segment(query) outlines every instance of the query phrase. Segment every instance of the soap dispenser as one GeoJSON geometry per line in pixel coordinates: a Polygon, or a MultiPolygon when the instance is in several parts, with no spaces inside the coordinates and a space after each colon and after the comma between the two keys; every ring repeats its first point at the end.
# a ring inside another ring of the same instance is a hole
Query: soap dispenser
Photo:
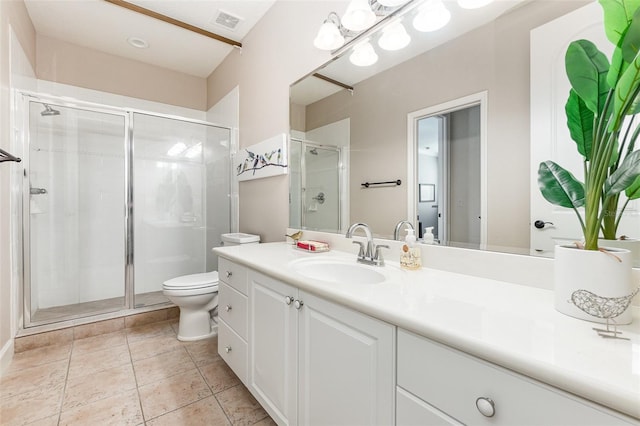
{"type": "Polygon", "coordinates": [[[405,238],[405,243],[402,247],[402,251],[400,257],[400,264],[403,269],[415,270],[421,268],[421,255],[419,247],[415,244],[416,242],[416,238],[413,229],[407,229],[407,234],[405,238]]]}
{"type": "Polygon", "coordinates": [[[433,227],[427,227],[423,237],[423,243],[426,244],[434,244],[434,238],[433,231],[433,227]]]}

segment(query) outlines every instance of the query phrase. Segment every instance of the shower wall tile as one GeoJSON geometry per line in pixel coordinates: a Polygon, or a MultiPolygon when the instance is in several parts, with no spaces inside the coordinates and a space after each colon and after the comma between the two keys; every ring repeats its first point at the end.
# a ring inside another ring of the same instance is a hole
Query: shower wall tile
{"type": "Polygon", "coordinates": [[[122,330],[125,328],[125,318],[119,318],[83,325],[74,327],[74,339],[80,339],[114,332],[122,330]]]}
{"type": "Polygon", "coordinates": [[[71,343],[73,340],[73,328],[67,328],[65,329],[16,338],[14,344],[14,352],[19,353],[28,350],[53,345],[58,345],[66,343],[71,343]]]}

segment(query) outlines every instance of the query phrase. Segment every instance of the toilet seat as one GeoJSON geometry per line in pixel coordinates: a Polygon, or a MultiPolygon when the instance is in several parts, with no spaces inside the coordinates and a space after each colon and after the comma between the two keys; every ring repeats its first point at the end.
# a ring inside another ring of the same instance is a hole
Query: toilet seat
{"type": "Polygon", "coordinates": [[[163,283],[163,289],[168,290],[185,290],[208,289],[211,291],[217,291],[218,285],[218,271],[211,271],[211,272],[186,275],[178,277],[168,280],[163,283]]]}

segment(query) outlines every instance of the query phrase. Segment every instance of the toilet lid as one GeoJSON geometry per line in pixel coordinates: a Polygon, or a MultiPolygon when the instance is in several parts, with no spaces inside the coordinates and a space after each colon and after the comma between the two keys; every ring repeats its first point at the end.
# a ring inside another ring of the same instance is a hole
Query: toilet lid
{"type": "Polygon", "coordinates": [[[212,271],[212,272],[192,274],[178,277],[168,280],[163,283],[163,288],[168,289],[194,289],[208,287],[217,287],[218,283],[218,271],[212,271]]]}

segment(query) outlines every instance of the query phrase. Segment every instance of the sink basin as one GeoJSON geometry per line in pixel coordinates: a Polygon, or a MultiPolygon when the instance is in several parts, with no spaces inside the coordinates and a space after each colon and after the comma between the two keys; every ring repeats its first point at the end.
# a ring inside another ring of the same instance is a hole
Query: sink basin
{"type": "Polygon", "coordinates": [[[290,267],[299,274],[309,278],[328,282],[337,283],[366,284],[375,284],[383,282],[387,280],[387,276],[382,271],[376,270],[382,267],[372,266],[356,263],[355,259],[351,262],[333,259],[305,259],[291,262],[290,267]]]}

